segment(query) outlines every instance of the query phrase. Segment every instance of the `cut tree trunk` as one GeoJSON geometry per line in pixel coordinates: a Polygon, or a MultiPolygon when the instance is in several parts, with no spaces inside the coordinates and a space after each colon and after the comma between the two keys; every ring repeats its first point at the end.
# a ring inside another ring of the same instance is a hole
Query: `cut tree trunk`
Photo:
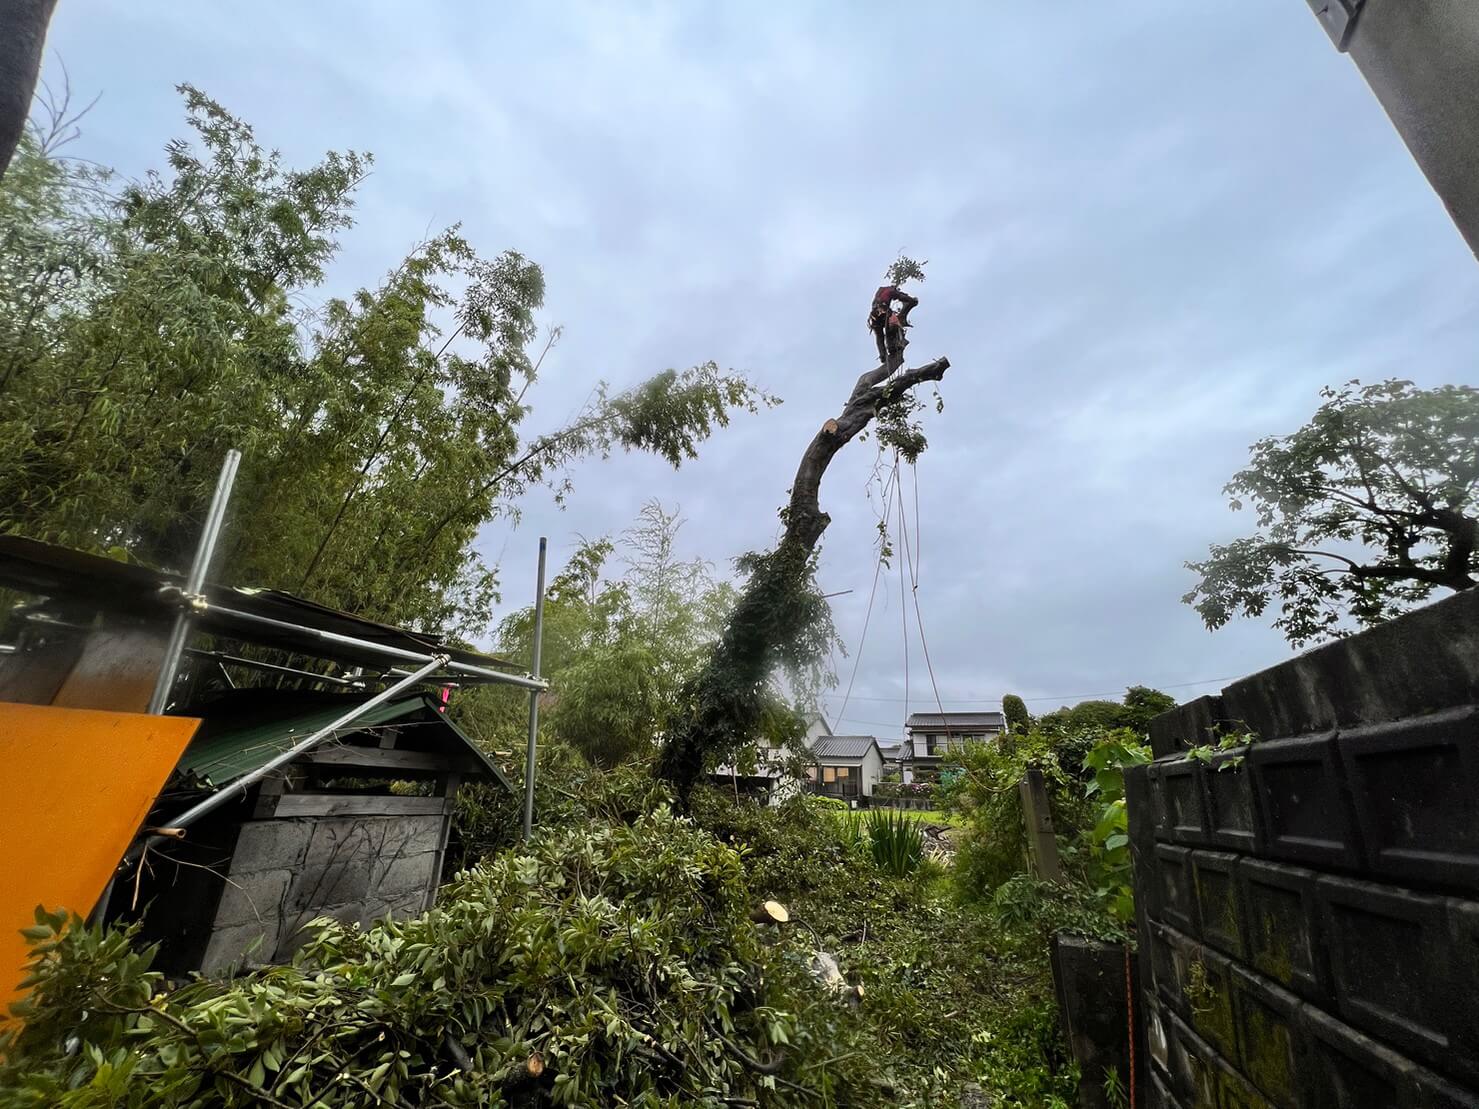
{"type": "Polygon", "coordinates": [[[670,726],[656,767],[659,775],[672,783],[684,804],[702,773],[755,738],[768,681],[783,648],[804,640],[813,593],[809,589],[813,553],[831,519],[820,507],[820,481],[835,455],[893,403],[906,403],[910,389],[923,382],[940,380],[951,363],[943,357],[915,369],[903,369],[900,355],[858,377],[839,415],[825,421],[802,454],[784,514],[784,532],[775,550],[758,561],[702,671],[683,687],[683,709],[670,726]]]}
{"type": "Polygon", "coordinates": [[[47,31],[57,0],[0,0],[0,177],[4,176],[24,131],[39,75],[47,31]]]}
{"type": "Polygon", "coordinates": [[[921,382],[941,380],[950,363],[942,357],[915,369],[898,371],[903,360],[899,356],[888,366],[881,366],[860,375],[840,415],[825,422],[804,452],[794,479],[786,519],[786,531],[782,541],[798,543],[807,553],[813,550],[830,522],[830,517],[821,510],[819,500],[820,483],[832,459],[842,447],[865,429],[889,401],[897,399],[921,382]]]}

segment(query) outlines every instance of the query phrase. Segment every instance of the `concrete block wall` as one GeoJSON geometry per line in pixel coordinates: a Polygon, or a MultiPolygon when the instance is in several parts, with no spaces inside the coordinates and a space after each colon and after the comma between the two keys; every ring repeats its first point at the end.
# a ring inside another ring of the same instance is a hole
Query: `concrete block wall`
{"type": "Polygon", "coordinates": [[[301,928],[320,915],[365,925],[388,914],[407,917],[423,910],[436,890],[444,816],[438,815],[406,816],[399,815],[256,820],[243,823],[200,969],[205,974],[221,973],[245,965],[286,961],[306,938],[301,928]]]}
{"type": "Polygon", "coordinates": [[[1479,1109],[1479,590],[1434,604],[1375,630],[1320,648],[1156,718],[1151,733],[1155,762],[1130,773],[1127,783],[1151,1082],[1150,1104],[1177,1109],[1247,1107],[1479,1109]],[[1185,753],[1225,731],[1252,732],[1252,746],[1202,761],[1185,753]]]}

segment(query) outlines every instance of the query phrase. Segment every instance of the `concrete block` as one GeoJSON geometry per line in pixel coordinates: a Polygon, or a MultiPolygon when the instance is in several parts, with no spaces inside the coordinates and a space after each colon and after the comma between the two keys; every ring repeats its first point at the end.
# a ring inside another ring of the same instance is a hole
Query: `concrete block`
{"type": "Polygon", "coordinates": [[[437,851],[440,847],[444,817],[439,815],[424,815],[390,819],[385,830],[384,853],[407,856],[437,851]]]}
{"type": "Polygon", "coordinates": [[[1268,855],[1285,860],[1354,871],[1361,867],[1362,853],[1336,747],[1335,732],[1322,736],[1264,744],[1254,744],[1245,765],[1251,766],[1253,787],[1264,836],[1263,848],[1268,855]]]}
{"type": "Polygon", "coordinates": [[[1348,49],[1350,38],[1355,28],[1356,17],[1364,0],[1307,0],[1309,6],[1337,49],[1344,52],[1348,49]]]}
{"type": "Polygon", "coordinates": [[[1425,717],[1342,732],[1337,742],[1371,871],[1405,884],[1417,880],[1479,891],[1479,708],[1470,706],[1425,717]]]}
{"type": "Polygon", "coordinates": [[[1213,742],[1217,729],[1225,723],[1222,698],[1216,695],[1199,697],[1159,714],[1150,721],[1149,737],[1154,757],[1158,759],[1173,756],[1190,747],[1213,742]]]}
{"type": "MultiPolygon", "coordinates": [[[[1128,1015],[1126,986],[1132,990],[1137,971],[1135,955],[1129,956],[1129,983],[1125,946],[1062,933],[1052,939],[1051,960],[1053,979],[1061,1019],[1071,1052],[1082,1074],[1077,1104],[1082,1109],[1109,1109],[1104,1089],[1104,1076],[1112,1068],[1127,1085],[1132,1079],[1126,1031],[1128,1015]]],[[[1143,1089],[1144,1042],[1137,1044],[1138,1078],[1143,1089]]]]}
{"type": "Polygon", "coordinates": [[[1219,1060],[1216,1074],[1218,1087],[1218,1104],[1221,1109],[1270,1109],[1272,1103],[1265,1099],[1249,1081],[1224,1060],[1219,1060]]]}
{"type": "Polygon", "coordinates": [[[1265,741],[1396,720],[1479,703],[1479,590],[1469,590],[1430,604],[1380,626],[1318,648],[1296,658],[1233,683],[1223,690],[1224,711],[1229,717],[1240,721],[1265,741]]]}
{"type": "Polygon", "coordinates": [[[1205,946],[1196,948],[1191,954],[1184,991],[1188,996],[1190,1025],[1226,1059],[1233,1060],[1240,1058],[1237,1022],[1233,1004],[1233,989],[1230,961],[1205,946]]]}
{"type": "Polygon", "coordinates": [[[245,822],[241,827],[232,862],[231,875],[278,869],[295,869],[302,864],[313,829],[313,822],[308,820],[264,820],[245,822]]]}
{"type": "Polygon", "coordinates": [[[1143,989],[1135,999],[1144,1025],[1147,1050],[1152,1064],[1152,1074],[1157,1070],[1164,1075],[1169,1076],[1171,1068],[1167,1027],[1161,1006],[1152,989],[1143,989]]]}
{"type": "Polygon", "coordinates": [[[1307,1053],[1298,997],[1237,965],[1231,969],[1235,1017],[1241,1054],[1240,1071],[1270,1103],[1282,1109],[1300,1109],[1305,1103],[1305,1061],[1307,1053]]]}
{"type": "Polygon", "coordinates": [[[1472,1088],[1466,1089],[1445,1080],[1429,1071],[1419,1067],[1413,1073],[1414,1096],[1412,1104],[1420,1109],[1479,1109],[1479,1094],[1472,1088]]]}
{"type": "Polygon", "coordinates": [[[1309,1104],[1312,1109],[1406,1109],[1414,1105],[1416,1065],[1407,1058],[1367,1037],[1325,1012],[1311,1005],[1301,1007],[1301,1018],[1309,1051],[1309,1104]]]}
{"type": "Polygon", "coordinates": [[[382,867],[377,867],[375,878],[369,894],[380,899],[391,899],[411,893],[423,898],[436,879],[435,870],[439,858],[435,850],[415,855],[405,855],[392,858],[382,867]]]}
{"type": "Polygon", "coordinates": [[[1156,897],[1161,918],[1190,936],[1197,935],[1195,899],[1188,862],[1190,849],[1167,844],[1157,844],[1154,853],[1154,873],[1156,880],[1156,897]]]}
{"type": "Polygon", "coordinates": [[[1310,1001],[1329,1004],[1328,969],[1315,890],[1316,873],[1302,868],[1260,860],[1241,858],[1237,868],[1245,926],[1245,945],[1248,962],[1258,971],[1310,1001]]]}
{"type": "Polygon", "coordinates": [[[1218,1058],[1214,1049],[1177,1016],[1170,1014],[1166,1020],[1170,1065],[1171,1093],[1188,1109],[1218,1109],[1218,1058]]]}
{"type": "Polygon", "coordinates": [[[1158,796],[1158,837],[1197,847],[1207,842],[1205,810],[1201,784],[1198,779],[1199,766],[1185,758],[1168,762],[1152,764],[1152,789],[1158,796]]]}
{"type": "Polygon", "coordinates": [[[269,920],[263,923],[245,924],[218,929],[212,934],[199,968],[202,974],[209,976],[224,976],[241,968],[267,964],[276,961],[275,954],[278,943],[279,929],[277,920],[269,920]]]}
{"type": "Polygon", "coordinates": [[[1195,934],[1227,955],[1240,959],[1245,955],[1244,928],[1240,895],[1237,885],[1235,871],[1238,857],[1224,852],[1192,851],[1189,856],[1191,883],[1198,927],[1195,934]]]}
{"type": "Polygon", "coordinates": [[[1346,1022],[1420,1060],[1433,1062],[1441,1069],[1456,1049],[1454,1030],[1459,1021],[1459,1008],[1473,1005],[1473,997],[1459,998],[1452,995],[1449,965],[1450,938],[1444,900],[1357,880],[1324,876],[1317,881],[1316,890],[1331,964],[1331,982],[1338,1013],[1346,1022]]]}
{"type": "Polygon", "coordinates": [[[1186,1015],[1189,1010],[1184,990],[1190,958],[1190,939],[1159,922],[1151,922],[1149,944],[1153,983],[1162,1002],[1169,1010],[1186,1015]]]}
{"type": "Polygon", "coordinates": [[[1180,1109],[1180,1104],[1171,1091],[1169,1079],[1152,1070],[1149,1089],[1149,1106],[1153,1109],[1180,1109]]]}
{"type": "Polygon", "coordinates": [[[1203,788],[1208,830],[1208,840],[1213,846],[1255,855],[1261,851],[1262,841],[1253,795],[1251,774],[1246,765],[1247,747],[1238,750],[1216,755],[1201,769],[1200,779],[1203,788]]]}
{"type": "Polygon", "coordinates": [[[1447,898],[1444,908],[1449,930],[1449,943],[1444,960],[1444,974],[1456,1003],[1452,1032],[1458,1048],[1452,1057],[1455,1066],[1439,1068],[1461,1080],[1464,1084],[1479,1090],[1479,902],[1447,898]]]}
{"type": "Polygon", "coordinates": [[[272,870],[232,876],[225,884],[215,918],[218,928],[241,924],[259,924],[280,919],[287,891],[295,876],[288,870],[272,870]]]}

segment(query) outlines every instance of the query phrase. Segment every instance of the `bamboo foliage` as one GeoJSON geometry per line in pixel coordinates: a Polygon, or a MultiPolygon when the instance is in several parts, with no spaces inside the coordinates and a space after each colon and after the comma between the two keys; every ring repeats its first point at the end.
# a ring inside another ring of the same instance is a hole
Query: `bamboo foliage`
{"type": "Polygon", "coordinates": [[[352,223],[354,196],[373,164],[368,153],[331,153],[307,169],[291,169],[242,122],[195,88],[182,91],[193,138],[168,144],[165,168],[131,183],[24,145],[0,188],[0,529],[176,569],[187,560],[224,450],[236,446],[245,456],[218,575],[234,583],[284,588],[382,619],[476,635],[497,592],[497,574],[471,547],[488,523],[516,521],[521,497],[536,487],[565,491],[571,462],[624,449],[653,451],[678,466],[734,412],[771,402],[744,379],[710,364],[660,373],[626,392],[582,383],[593,399],[568,424],[533,433],[543,357],[558,340],[558,328],[539,338],[545,278],[538,264],[514,251],[484,258],[455,226],[423,241],[377,282],[343,298],[322,298],[316,291],[352,223]]]}

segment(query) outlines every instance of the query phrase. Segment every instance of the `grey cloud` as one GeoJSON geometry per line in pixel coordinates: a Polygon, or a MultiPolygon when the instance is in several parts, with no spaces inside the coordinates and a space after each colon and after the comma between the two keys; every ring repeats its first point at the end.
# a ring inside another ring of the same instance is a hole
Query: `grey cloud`
{"type": "MultiPolygon", "coordinates": [[[[550,427],[579,405],[598,376],[626,385],[657,369],[710,359],[748,372],[787,401],[781,408],[739,420],[680,472],[640,456],[582,466],[565,512],[533,497],[518,532],[492,527],[480,545],[502,561],[507,604],[523,604],[532,586],[535,536],[549,533],[557,563],[579,533],[619,532],[649,495],[684,506],[687,550],[718,562],[768,543],[800,449],[870,359],[863,302],[897,249],[932,259],[912,351],[952,356],[944,414],[925,414],[932,447],[920,464],[921,608],[943,696],[1052,696],[1109,692],[1142,680],[1194,695],[1197,680],[1249,672],[1288,654],[1271,630],[1250,622],[1210,636],[1178,598],[1190,583],[1181,563],[1250,524],[1227,510],[1219,490],[1258,436],[1292,431],[1316,405],[1318,386],[1356,376],[1476,382],[1479,276],[1470,256],[1359,77],[1297,0],[1251,0],[1223,9],[1128,0],[1113,5],[929,4],[904,15],[883,3],[752,6],[671,3],[539,5],[261,4],[246,12],[120,2],[61,6],[53,41],[81,90],[106,90],[80,152],[138,173],[181,128],[172,83],[193,79],[242,114],[295,161],[333,146],[370,147],[379,158],[330,289],[372,281],[427,229],[459,219],[483,251],[520,248],[547,268],[549,320],[568,327],[537,394],[532,428],[550,427]]],[[[874,568],[872,512],[864,495],[875,448],[861,443],[839,458],[822,491],[833,518],[821,565],[841,629],[856,654],[874,568]]],[[[847,716],[882,734],[903,715],[903,646],[896,571],[884,575],[847,716]]],[[[910,648],[909,698],[932,697],[917,641],[910,648]]]]}

